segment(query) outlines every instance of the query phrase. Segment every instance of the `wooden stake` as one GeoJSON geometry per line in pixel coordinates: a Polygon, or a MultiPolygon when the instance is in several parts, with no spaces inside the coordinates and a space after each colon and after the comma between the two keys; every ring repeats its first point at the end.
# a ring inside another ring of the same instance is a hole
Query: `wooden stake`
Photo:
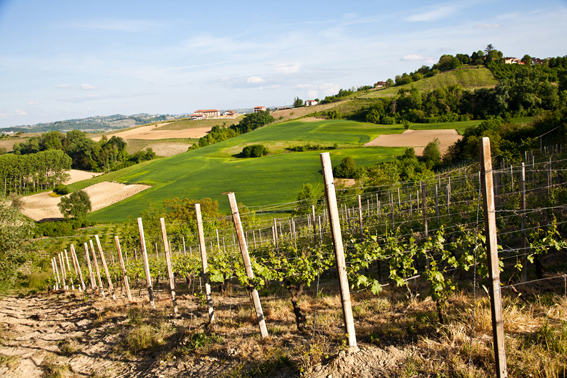
{"type": "Polygon", "coordinates": [[[352,312],[350,294],[345,261],[342,237],[339,221],[338,211],[331,161],[329,153],[321,153],[320,155],[324,179],[325,190],[329,213],[330,223],[330,227],[332,235],[338,271],[343,312],[345,323],[345,330],[348,340],[348,344],[351,349],[357,349],[357,344],[354,324],[354,320],[352,312]]]}
{"type": "Polygon", "coordinates": [[[481,173],[483,180],[483,186],[482,184],[484,206],[486,242],[490,285],[490,295],[492,318],[496,372],[498,378],[503,378],[507,377],[507,369],[505,348],[504,341],[504,324],[502,312],[502,305],[500,285],[499,260],[497,246],[497,235],[495,211],[493,174],[490,147],[490,140],[488,137],[480,138],[481,173]]]}
{"type": "Polygon", "coordinates": [[[62,254],[61,251],[58,255],[59,263],[61,271],[61,274],[63,282],[63,288],[66,290],[68,290],[68,288],[66,280],[66,274],[65,267],[63,261],[62,254]]]}
{"type": "Polygon", "coordinates": [[[359,216],[360,234],[361,239],[363,236],[363,225],[362,212],[362,208],[361,195],[358,195],[358,210],[359,216]]]}
{"type": "Polygon", "coordinates": [[[74,283],[74,281],[71,274],[71,269],[68,256],[67,250],[65,248],[64,253],[64,254],[67,266],[67,269],[69,273],[69,277],[71,282],[71,286],[73,291],[75,290],[74,283]]]}
{"type": "Polygon", "coordinates": [[[92,240],[89,240],[92,255],[93,259],[93,264],[95,267],[96,272],[98,280],[99,295],[101,295],[104,299],[105,295],[105,294],[103,286],[97,259],[96,254],[92,240]]]}
{"type": "Polygon", "coordinates": [[[128,277],[123,258],[120,244],[118,235],[114,237],[120,264],[123,276],[123,280],[125,287],[126,292],[129,302],[132,302],[132,298],[130,290],[128,277]]]}
{"type": "MultiPolygon", "coordinates": [[[[521,231],[522,235],[521,242],[522,253],[527,253],[527,247],[526,220],[526,191],[525,182],[526,180],[525,167],[524,163],[521,163],[521,173],[520,184],[521,196],[520,200],[521,214],[521,231]]],[[[528,262],[527,258],[524,258],[523,263],[522,273],[523,281],[527,283],[527,274],[528,262]]]]}
{"type": "Polygon", "coordinates": [[[439,222],[440,221],[439,216],[439,210],[438,193],[438,186],[436,183],[435,188],[435,207],[437,222],[439,222]]]}
{"type": "Polygon", "coordinates": [[[61,281],[59,277],[59,272],[57,267],[57,263],[55,257],[51,259],[54,270],[54,274],[56,278],[56,290],[59,290],[61,287],[61,281]]]}
{"type": "Polygon", "coordinates": [[[86,286],[84,282],[82,273],[78,259],[75,250],[73,243],[70,247],[71,255],[73,261],[81,283],[82,288],[86,293],[86,286]]]}
{"type": "Polygon", "coordinates": [[[147,286],[149,297],[150,302],[152,307],[155,307],[153,287],[152,288],[151,275],[149,265],[143,228],[142,218],[137,218],[138,225],[141,245],[141,249],[144,266],[145,275],[146,275],[147,286]]]}
{"type": "Polygon", "coordinates": [[[195,204],[195,209],[197,222],[199,243],[202,263],[202,267],[205,280],[205,289],[207,304],[208,306],[209,322],[214,322],[214,312],[211,292],[211,288],[209,282],[207,271],[208,266],[205,242],[201,213],[200,204],[195,204]]]}
{"type": "Polygon", "coordinates": [[[89,273],[89,278],[93,292],[95,291],[97,286],[96,283],[95,277],[92,269],[91,264],[89,253],[89,251],[87,243],[84,243],[85,254],[87,262],[89,273]]]}
{"type": "Polygon", "coordinates": [[[106,262],[105,256],[103,252],[101,244],[98,235],[95,235],[95,238],[100,255],[104,270],[107,277],[108,286],[108,290],[112,293],[112,298],[116,300],[116,296],[114,290],[114,289],[109,272],[106,262]]]}
{"type": "MultiPolygon", "coordinates": [[[[237,233],[239,245],[242,255],[247,276],[251,281],[254,277],[249,257],[241,221],[237,204],[234,193],[228,193],[228,198],[233,218],[234,225],[237,233]]],[[[252,289],[252,297],[257,317],[262,338],[268,337],[268,333],[265,320],[262,309],[259,295],[257,289],[252,289]]]]}
{"type": "MultiPolygon", "coordinates": [[[[173,272],[172,267],[170,252],[170,248],[168,244],[167,234],[166,229],[165,222],[164,218],[160,218],[160,222],[163,242],[164,242],[164,248],[166,260],[167,269],[169,278],[170,288],[174,313],[176,315],[178,311],[175,294],[175,281],[173,272]]],[[[217,241],[218,239],[218,229],[217,231],[217,241]]]]}

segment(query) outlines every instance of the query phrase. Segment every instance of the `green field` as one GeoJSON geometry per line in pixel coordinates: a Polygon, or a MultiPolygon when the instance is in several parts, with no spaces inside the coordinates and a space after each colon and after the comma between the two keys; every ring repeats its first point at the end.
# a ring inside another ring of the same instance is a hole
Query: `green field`
{"type": "Polygon", "coordinates": [[[333,164],[338,164],[345,156],[352,156],[358,165],[367,166],[377,162],[390,160],[403,153],[404,148],[377,147],[367,148],[361,146],[380,134],[400,133],[404,130],[400,125],[388,126],[336,120],[312,122],[289,122],[270,125],[244,135],[213,145],[171,157],[148,162],[70,185],[70,190],[77,190],[101,181],[116,181],[126,183],[145,183],[153,186],[149,189],[112,206],[90,214],[89,219],[100,222],[117,222],[126,220],[129,215],[136,217],[148,206],[149,201],[159,205],[166,199],[174,197],[201,198],[210,197],[220,202],[222,212],[228,210],[228,203],[223,193],[233,191],[237,193],[237,199],[249,206],[255,206],[294,201],[303,183],[311,183],[322,188],[322,178],[319,154],[323,151],[277,153],[261,158],[243,159],[233,156],[241,151],[244,145],[262,143],[274,150],[284,151],[284,147],[309,143],[329,146],[333,164]],[[341,147],[336,150],[330,147],[336,142],[341,147]]]}
{"type": "Polygon", "coordinates": [[[464,69],[441,73],[429,78],[425,78],[421,80],[412,83],[385,89],[380,89],[372,91],[361,97],[365,98],[388,97],[395,96],[401,88],[411,89],[413,86],[421,91],[426,90],[432,90],[457,84],[461,85],[464,89],[472,89],[484,87],[492,87],[499,83],[490,70],[482,66],[475,69],[464,69]]]}

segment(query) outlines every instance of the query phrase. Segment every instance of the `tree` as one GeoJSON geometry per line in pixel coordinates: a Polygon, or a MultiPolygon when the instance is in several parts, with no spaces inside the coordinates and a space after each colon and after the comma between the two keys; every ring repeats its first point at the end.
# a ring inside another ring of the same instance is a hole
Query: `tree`
{"type": "Polygon", "coordinates": [[[298,206],[293,213],[297,214],[307,214],[311,212],[311,206],[316,204],[318,196],[316,191],[311,184],[303,184],[301,189],[297,196],[298,206]]]}
{"type": "Polygon", "coordinates": [[[31,257],[39,249],[32,239],[34,222],[26,220],[26,218],[20,214],[18,210],[10,205],[4,200],[0,200],[0,218],[3,220],[0,223],[0,280],[11,283],[13,283],[16,276],[15,274],[18,267],[31,257]]]}
{"type": "Polygon", "coordinates": [[[255,157],[261,157],[269,154],[270,150],[263,145],[258,144],[256,145],[251,145],[244,148],[241,155],[246,158],[255,157]]]}
{"type": "Polygon", "coordinates": [[[527,53],[526,56],[525,54],[521,60],[524,64],[526,66],[531,66],[532,64],[532,58],[527,53]]]}
{"type": "Polygon", "coordinates": [[[303,106],[303,100],[298,97],[297,96],[294,100],[293,105],[293,107],[299,107],[303,106]]]}
{"type": "Polygon", "coordinates": [[[354,161],[351,156],[349,156],[344,158],[340,164],[336,167],[333,170],[334,177],[339,178],[356,178],[357,174],[358,174],[358,170],[354,161]]]}
{"type": "Polygon", "coordinates": [[[65,197],[62,197],[60,202],[58,206],[65,219],[72,217],[76,219],[83,219],[86,217],[87,213],[91,211],[92,207],[90,199],[88,195],[85,191],[80,190],[65,197]]]}
{"type": "Polygon", "coordinates": [[[441,154],[439,149],[440,141],[435,137],[434,141],[429,143],[425,148],[423,152],[423,158],[425,162],[430,168],[440,163],[441,161],[441,154]]]}

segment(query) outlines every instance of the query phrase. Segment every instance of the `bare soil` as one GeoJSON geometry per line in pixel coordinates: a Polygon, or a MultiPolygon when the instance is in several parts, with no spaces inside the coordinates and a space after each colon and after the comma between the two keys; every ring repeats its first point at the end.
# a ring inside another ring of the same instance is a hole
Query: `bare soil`
{"type": "MultiPolygon", "coordinates": [[[[113,182],[103,182],[88,187],[84,189],[89,195],[92,207],[92,211],[96,211],[134,195],[150,187],[151,186],[137,184],[129,185],[113,182]]],[[[27,216],[37,221],[44,219],[62,218],[63,217],[57,206],[59,204],[61,197],[51,197],[51,192],[47,192],[21,198],[23,204],[22,213],[27,216]]]]}
{"type": "MultiPolygon", "coordinates": [[[[163,139],[186,138],[200,138],[207,135],[212,127],[194,128],[190,128],[178,130],[169,130],[161,129],[161,127],[170,124],[168,123],[162,123],[162,124],[140,127],[107,135],[108,138],[115,135],[126,140],[131,139],[141,139],[152,140],[163,139]]],[[[102,136],[98,136],[91,138],[95,141],[99,141],[102,136]]]]}
{"type": "Polygon", "coordinates": [[[400,134],[380,135],[380,136],[365,144],[365,146],[401,147],[413,147],[417,155],[421,155],[428,143],[433,142],[436,137],[440,141],[439,149],[442,155],[444,154],[449,147],[451,145],[462,138],[455,129],[440,129],[438,130],[407,130],[400,134]]]}
{"type": "Polygon", "coordinates": [[[80,181],[96,177],[97,176],[104,174],[102,173],[98,173],[79,170],[72,169],[68,172],[70,176],[70,178],[65,183],[65,185],[67,185],[80,181]]]}
{"type": "Polygon", "coordinates": [[[167,157],[176,155],[181,153],[186,152],[191,145],[186,143],[178,142],[169,142],[171,143],[163,142],[158,142],[150,145],[141,149],[144,150],[150,148],[159,156],[167,157]]]}

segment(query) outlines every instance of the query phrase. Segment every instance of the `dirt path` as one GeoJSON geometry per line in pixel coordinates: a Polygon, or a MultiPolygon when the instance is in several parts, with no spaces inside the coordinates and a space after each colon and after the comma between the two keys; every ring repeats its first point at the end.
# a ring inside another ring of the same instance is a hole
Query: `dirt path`
{"type": "Polygon", "coordinates": [[[421,155],[425,147],[428,143],[433,142],[435,138],[439,139],[440,144],[439,149],[442,155],[443,155],[450,145],[451,145],[462,138],[455,129],[440,129],[438,130],[408,130],[400,134],[381,135],[364,145],[367,146],[400,147],[413,147],[417,155],[421,155]]]}

